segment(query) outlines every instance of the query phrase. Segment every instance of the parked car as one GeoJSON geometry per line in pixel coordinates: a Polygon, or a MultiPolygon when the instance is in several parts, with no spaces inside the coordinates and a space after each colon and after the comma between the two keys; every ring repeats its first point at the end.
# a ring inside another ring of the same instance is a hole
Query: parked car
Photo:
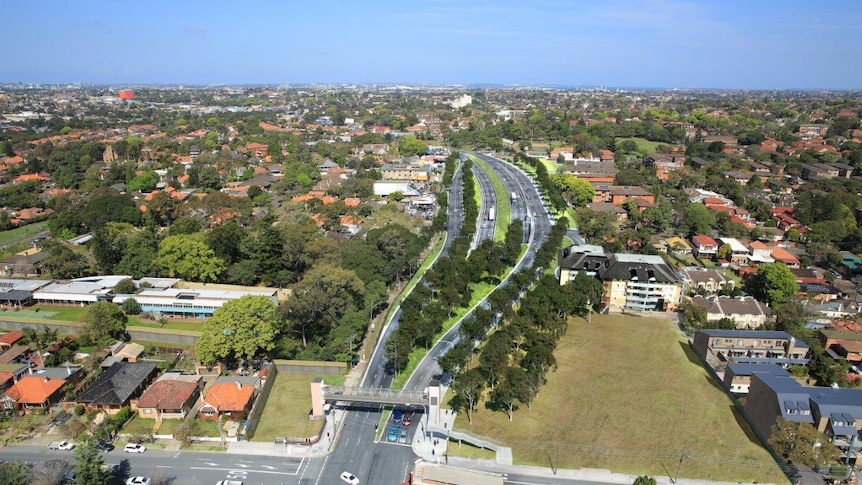
{"type": "Polygon", "coordinates": [[[392,418],[395,423],[401,422],[403,414],[403,412],[399,410],[394,410],[393,413],[392,418]]]}
{"type": "Polygon", "coordinates": [[[398,443],[403,443],[401,444],[407,443],[408,434],[408,430],[404,428],[402,428],[398,439],[398,443]]]}
{"type": "Polygon", "coordinates": [[[48,450],[62,450],[67,451],[71,450],[75,448],[75,444],[67,441],[61,441],[57,442],[51,442],[48,446],[48,450]]]}
{"type": "Polygon", "coordinates": [[[124,448],[124,452],[129,453],[143,453],[146,451],[146,447],[142,445],[133,443],[128,443],[130,444],[126,444],[124,448]]]}
{"type": "Polygon", "coordinates": [[[351,473],[346,471],[341,474],[340,479],[344,482],[351,485],[359,485],[359,481],[357,477],[351,473]]]}
{"type": "Polygon", "coordinates": [[[388,441],[394,442],[397,440],[399,427],[397,426],[392,426],[389,433],[388,437],[388,441]]]}
{"type": "Polygon", "coordinates": [[[99,442],[95,445],[100,451],[105,452],[109,452],[116,448],[113,444],[105,442],[99,442]]]}
{"type": "Polygon", "coordinates": [[[405,413],[401,421],[402,425],[406,426],[410,426],[412,423],[412,417],[413,413],[412,412],[410,413],[405,413]]]}
{"type": "Polygon", "coordinates": [[[126,485],[150,485],[151,481],[150,478],[141,476],[134,476],[136,477],[131,477],[126,480],[126,485]]]}

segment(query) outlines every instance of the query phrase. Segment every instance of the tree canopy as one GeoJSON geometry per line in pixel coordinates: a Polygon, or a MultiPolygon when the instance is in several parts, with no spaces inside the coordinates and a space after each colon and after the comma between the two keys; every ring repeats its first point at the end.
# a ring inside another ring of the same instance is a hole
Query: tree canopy
{"type": "Polygon", "coordinates": [[[214,312],[213,316],[204,323],[201,329],[201,337],[196,344],[196,354],[201,363],[212,364],[219,360],[250,359],[274,347],[275,338],[280,328],[276,314],[276,306],[270,299],[264,296],[247,295],[228,302],[214,312]]]}

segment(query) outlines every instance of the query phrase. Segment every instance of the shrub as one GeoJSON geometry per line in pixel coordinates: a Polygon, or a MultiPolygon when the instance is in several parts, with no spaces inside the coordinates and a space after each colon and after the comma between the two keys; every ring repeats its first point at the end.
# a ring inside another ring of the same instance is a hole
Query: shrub
{"type": "Polygon", "coordinates": [[[85,409],[83,405],[79,404],[73,408],[73,414],[76,416],[81,416],[85,413],[84,412],[85,409]]]}

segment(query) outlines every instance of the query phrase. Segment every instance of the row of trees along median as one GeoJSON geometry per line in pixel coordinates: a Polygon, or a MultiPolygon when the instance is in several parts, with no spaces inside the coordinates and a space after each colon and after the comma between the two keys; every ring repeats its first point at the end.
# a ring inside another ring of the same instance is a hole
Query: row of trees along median
{"type": "Polygon", "coordinates": [[[536,275],[551,262],[561,244],[567,228],[566,220],[561,218],[552,229],[550,236],[537,253],[533,267],[527,268],[511,276],[507,285],[499,288],[488,297],[489,309],[477,309],[472,318],[465,320],[460,327],[462,338],[458,345],[438,360],[440,367],[456,376],[453,385],[454,397],[452,404],[467,413],[468,420],[486,388],[490,389],[488,397],[491,408],[505,411],[511,421],[519,403],[529,406],[543,384],[547,372],[556,368],[556,360],[553,354],[559,340],[567,330],[569,316],[582,316],[593,310],[600,300],[603,288],[596,278],[581,274],[571,284],[561,285],[553,275],[543,275],[536,282],[536,275]],[[499,321],[494,325],[495,316],[499,316],[499,321]]]}

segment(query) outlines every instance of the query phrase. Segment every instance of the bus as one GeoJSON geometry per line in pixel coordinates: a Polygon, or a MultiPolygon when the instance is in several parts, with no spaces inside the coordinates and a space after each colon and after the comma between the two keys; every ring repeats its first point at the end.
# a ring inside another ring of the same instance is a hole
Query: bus
{"type": "Polygon", "coordinates": [[[488,216],[487,216],[489,221],[494,221],[495,219],[495,207],[490,207],[488,210],[488,216]]]}

